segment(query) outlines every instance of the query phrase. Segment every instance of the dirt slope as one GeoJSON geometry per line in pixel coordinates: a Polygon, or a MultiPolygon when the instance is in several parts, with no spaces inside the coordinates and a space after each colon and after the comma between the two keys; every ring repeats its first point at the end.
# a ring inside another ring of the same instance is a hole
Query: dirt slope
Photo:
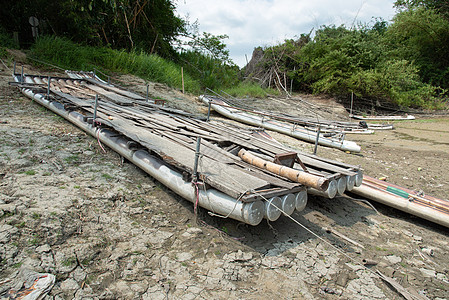
{"type": "MultiPolygon", "coordinates": [[[[271,224],[264,222],[255,228],[229,219],[213,218],[201,209],[196,220],[191,203],[178,197],[109,149],[104,152],[96,140],[28,99],[6,84],[11,80],[10,71],[3,69],[0,78],[0,280],[14,277],[23,268],[56,274],[57,282],[47,299],[338,299],[401,299],[372,272],[376,269],[392,277],[411,292],[433,299],[445,299],[449,293],[449,230],[372,202],[377,212],[363,202],[345,197],[333,199],[311,198],[305,211],[293,215],[294,219],[312,231],[315,235],[285,217],[271,224]],[[364,247],[358,247],[323,230],[324,226],[338,231],[364,247]],[[363,269],[362,260],[375,262],[371,269],[363,269]]],[[[334,149],[319,148],[318,155],[361,165],[370,176],[388,176],[390,181],[447,199],[449,188],[449,118],[396,123],[396,131],[349,137],[363,145],[361,155],[350,155],[334,149]]],[[[206,111],[194,97],[185,97],[179,92],[156,85],[151,90],[151,94],[168,100],[168,104],[198,113],[206,111]]],[[[291,99],[267,99],[256,102],[292,109],[302,98],[291,99]]],[[[311,151],[311,145],[277,134],[271,134],[281,142],[305,151],[311,151]]],[[[344,112],[329,100],[318,99],[313,103],[329,108],[343,118],[344,112]]],[[[128,83],[142,83],[138,79],[127,76],[128,83]]],[[[0,288],[0,292],[8,288],[5,282],[0,288]]],[[[133,88],[145,89],[142,85],[133,88]]]]}

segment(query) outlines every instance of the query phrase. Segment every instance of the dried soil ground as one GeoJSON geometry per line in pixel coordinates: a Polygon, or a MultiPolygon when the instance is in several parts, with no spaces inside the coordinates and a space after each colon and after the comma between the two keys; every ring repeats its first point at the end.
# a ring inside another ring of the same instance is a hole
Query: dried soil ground
{"type": "MultiPolygon", "coordinates": [[[[55,274],[58,280],[47,299],[328,299],[396,299],[401,298],[373,273],[375,269],[393,278],[410,291],[432,299],[445,299],[449,293],[449,230],[382,205],[372,203],[377,212],[363,202],[345,196],[330,200],[317,197],[311,198],[305,211],[293,215],[294,219],[312,231],[316,236],[286,217],[270,224],[264,222],[255,228],[232,220],[212,217],[201,209],[196,220],[191,203],[178,197],[131,164],[124,162],[111,150],[102,151],[96,140],[9,87],[10,73],[3,69],[0,80],[0,279],[14,278],[22,268],[55,274]],[[330,228],[343,234],[364,247],[357,247],[327,232],[322,228],[330,228]],[[365,270],[362,262],[371,261],[376,264],[365,270]]],[[[372,136],[348,136],[363,146],[362,154],[355,155],[328,148],[318,148],[319,155],[363,166],[367,174],[377,177],[388,176],[389,181],[446,199],[449,189],[449,118],[438,118],[396,123],[396,131],[378,132],[372,136]]],[[[185,97],[178,92],[156,85],[150,90],[153,95],[167,99],[170,105],[199,113],[205,110],[194,97],[185,97]]],[[[298,95],[295,99],[268,99],[254,101],[261,106],[285,107],[291,111],[301,102],[298,95]]],[[[312,151],[311,145],[271,132],[275,138],[289,146],[305,151],[312,151]]],[[[308,98],[312,102],[344,118],[344,110],[329,100],[308,98]]],[[[141,81],[127,75],[129,85],[141,81]]],[[[8,286],[3,283],[0,293],[8,286]]]]}

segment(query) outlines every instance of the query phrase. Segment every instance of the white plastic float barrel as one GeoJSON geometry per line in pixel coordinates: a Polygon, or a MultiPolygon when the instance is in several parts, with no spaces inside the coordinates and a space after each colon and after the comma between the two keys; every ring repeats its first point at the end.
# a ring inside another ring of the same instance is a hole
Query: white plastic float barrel
{"type": "Polygon", "coordinates": [[[356,180],[356,175],[351,176],[349,175],[346,176],[347,181],[346,190],[350,191],[354,188],[356,180]]]}
{"type": "Polygon", "coordinates": [[[295,206],[297,211],[301,211],[304,210],[307,204],[307,198],[308,198],[306,189],[302,191],[298,192],[295,197],[295,206]]]}
{"type": "Polygon", "coordinates": [[[329,180],[329,184],[327,190],[325,191],[320,191],[316,189],[312,188],[308,188],[308,192],[314,195],[316,195],[332,199],[333,198],[336,196],[337,192],[337,181],[333,179],[331,180],[329,180]]]}
{"type": "Polygon", "coordinates": [[[281,197],[282,202],[282,206],[281,207],[283,212],[288,215],[291,215],[294,211],[296,207],[296,202],[295,195],[290,193],[281,197]]]}
{"type": "Polygon", "coordinates": [[[341,177],[337,179],[337,194],[339,195],[343,195],[347,187],[347,177],[345,176],[341,176],[341,177]]]}
{"type": "Polygon", "coordinates": [[[362,185],[363,181],[363,172],[360,170],[358,170],[356,175],[355,182],[355,187],[360,187],[362,185]]]}
{"type": "Polygon", "coordinates": [[[282,204],[281,198],[277,197],[273,197],[264,202],[264,218],[265,218],[270,221],[275,221],[280,217],[281,213],[282,212],[278,209],[281,208],[282,204]]]}

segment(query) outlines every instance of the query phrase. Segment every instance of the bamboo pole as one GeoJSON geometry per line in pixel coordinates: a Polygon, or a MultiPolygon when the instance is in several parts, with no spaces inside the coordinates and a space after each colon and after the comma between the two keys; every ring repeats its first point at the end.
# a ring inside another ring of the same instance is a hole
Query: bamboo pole
{"type": "Polygon", "coordinates": [[[278,175],[280,176],[302,184],[306,186],[311,187],[323,191],[327,189],[328,185],[328,180],[322,177],[298,170],[282,165],[277,164],[263,159],[256,156],[243,149],[241,149],[238,154],[240,158],[244,161],[250,164],[278,175]]]}
{"type": "Polygon", "coordinates": [[[184,82],[183,67],[181,67],[181,73],[182,87],[182,91],[183,95],[185,93],[184,82]]]}
{"type": "Polygon", "coordinates": [[[386,189],[385,190],[385,191],[396,195],[405,198],[412,198],[416,200],[418,200],[429,206],[433,206],[439,209],[449,212],[449,208],[448,206],[443,204],[444,203],[439,203],[411,193],[405,190],[381,183],[366,176],[364,176],[364,184],[371,187],[379,186],[386,189]]]}

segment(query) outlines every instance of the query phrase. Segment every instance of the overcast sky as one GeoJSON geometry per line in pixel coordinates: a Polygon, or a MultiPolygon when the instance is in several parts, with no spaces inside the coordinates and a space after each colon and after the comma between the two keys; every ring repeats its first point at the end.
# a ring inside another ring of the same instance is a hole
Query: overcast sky
{"type": "Polygon", "coordinates": [[[339,25],[344,24],[349,27],[355,22],[370,22],[373,17],[380,17],[388,21],[396,14],[393,6],[394,0],[177,0],[177,14],[183,18],[188,15],[191,22],[198,20],[200,24],[200,32],[206,31],[215,35],[226,34],[230,37],[224,41],[228,47],[232,60],[242,68],[246,63],[245,53],[250,61],[253,48],[260,46],[270,46],[291,38],[299,37],[301,33],[308,33],[313,28],[317,29],[322,25],[339,25]]]}

